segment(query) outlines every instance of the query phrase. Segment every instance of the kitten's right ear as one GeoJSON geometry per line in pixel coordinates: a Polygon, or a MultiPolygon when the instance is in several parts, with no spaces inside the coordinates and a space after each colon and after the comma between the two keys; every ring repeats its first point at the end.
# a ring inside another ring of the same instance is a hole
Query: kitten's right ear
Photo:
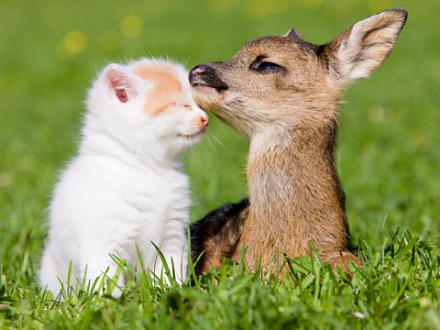
{"type": "Polygon", "coordinates": [[[141,78],[135,75],[121,66],[117,64],[112,63],[105,68],[103,73],[103,77],[106,89],[110,96],[111,97],[115,97],[122,103],[126,103],[136,97],[141,86],[142,82],[141,78]]]}

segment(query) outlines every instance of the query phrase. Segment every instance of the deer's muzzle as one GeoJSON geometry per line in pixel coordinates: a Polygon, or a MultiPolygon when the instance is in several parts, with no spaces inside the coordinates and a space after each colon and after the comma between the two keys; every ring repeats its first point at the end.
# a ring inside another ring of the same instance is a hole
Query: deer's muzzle
{"type": "Polygon", "coordinates": [[[189,72],[189,81],[192,87],[197,87],[202,86],[214,88],[218,91],[225,90],[229,89],[228,85],[219,77],[214,68],[206,64],[202,64],[195,67],[189,72]]]}

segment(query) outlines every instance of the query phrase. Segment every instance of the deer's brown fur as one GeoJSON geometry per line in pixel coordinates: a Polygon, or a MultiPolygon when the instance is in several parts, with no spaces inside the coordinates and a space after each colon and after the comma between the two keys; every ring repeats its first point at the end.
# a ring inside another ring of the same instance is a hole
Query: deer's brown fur
{"type": "Polygon", "coordinates": [[[336,264],[340,262],[339,251],[347,255],[352,248],[348,225],[345,213],[345,197],[338,178],[334,156],[336,143],[339,114],[338,105],[346,85],[355,80],[367,76],[377,68],[391,51],[406,20],[407,11],[398,8],[380,13],[359,22],[327,45],[316,45],[306,42],[296,30],[292,30],[284,37],[264,37],[250,41],[229,61],[206,63],[195,68],[189,74],[195,98],[200,106],[211,111],[223,121],[251,139],[247,170],[250,205],[239,211],[208,218],[193,226],[195,235],[192,248],[196,252],[205,251],[196,271],[200,274],[209,271],[209,266],[219,266],[224,255],[238,261],[243,246],[247,246],[246,259],[251,267],[255,266],[255,258],[263,253],[262,266],[267,268],[278,248],[291,257],[309,255],[309,240],[336,264]]]}

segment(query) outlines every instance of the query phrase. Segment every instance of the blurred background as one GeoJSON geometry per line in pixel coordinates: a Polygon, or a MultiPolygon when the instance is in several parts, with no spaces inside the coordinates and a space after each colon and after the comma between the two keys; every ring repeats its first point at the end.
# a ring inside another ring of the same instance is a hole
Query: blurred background
{"type": "MultiPolygon", "coordinates": [[[[267,35],[283,35],[291,28],[299,29],[307,41],[318,44],[329,42],[359,20],[390,7],[405,7],[409,12],[408,21],[391,55],[370,79],[359,81],[348,90],[343,108],[337,155],[340,176],[347,195],[347,212],[354,241],[361,235],[378,247],[400,225],[401,234],[406,228],[416,235],[435,236],[440,228],[440,71],[440,1],[354,0],[142,0],[111,1],[20,0],[16,1],[2,1],[0,16],[0,261],[4,266],[23,265],[38,260],[45,238],[44,213],[59,172],[76,152],[86,92],[97,71],[112,61],[119,62],[144,56],[167,57],[184,63],[188,69],[202,62],[228,60],[250,39],[267,35]]],[[[211,116],[211,123],[208,134],[200,145],[187,152],[184,159],[185,169],[191,178],[194,204],[190,214],[193,221],[200,219],[209,211],[225,203],[237,202],[247,195],[245,169],[248,141],[211,116]]]]}

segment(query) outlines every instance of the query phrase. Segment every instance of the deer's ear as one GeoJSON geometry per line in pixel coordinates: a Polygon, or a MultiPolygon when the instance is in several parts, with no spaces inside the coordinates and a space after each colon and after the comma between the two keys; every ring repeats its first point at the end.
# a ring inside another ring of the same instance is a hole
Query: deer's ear
{"type": "Polygon", "coordinates": [[[367,18],[358,22],[349,29],[334,40],[324,48],[324,53],[332,59],[338,71],[344,78],[347,83],[361,78],[368,77],[371,73],[377,69],[390,53],[394,46],[407,18],[407,10],[400,8],[397,8],[388,10],[367,18]]]}
{"type": "Polygon", "coordinates": [[[284,37],[288,37],[294,40],[295,41],[305,41],[300,32],[295,29],[290,29],[284,36],[284,37]]]}
{"type": "Polygon", "coordinates": [[[117,98],[120,103],[126,103],[132,100],[137,95],[141,85],[142,81],[139,77],[135,75],[123,67],[117,64],[112,63],[105,68],[103,74],[103,78],[107,93],[108,93],[111,98],[117,98]]]}

